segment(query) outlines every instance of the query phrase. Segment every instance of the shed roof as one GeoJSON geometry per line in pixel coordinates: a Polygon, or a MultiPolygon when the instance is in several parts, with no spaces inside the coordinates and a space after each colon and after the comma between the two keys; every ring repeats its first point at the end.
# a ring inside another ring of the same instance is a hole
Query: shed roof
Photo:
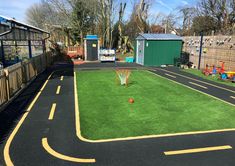
{"type": "Polygon", "coordinates": [[[182,39],[181,37],[174,34],[139,34],[139,36],[135,39],[140,40],[144,40],[142,39],[147,40],[182,40],[182,39]]]}
{"type": "Polygon", "coordinates": [[[98,36],[96,35],[86,35],[85,39],[88,40],[98,40],[98,36]]]}

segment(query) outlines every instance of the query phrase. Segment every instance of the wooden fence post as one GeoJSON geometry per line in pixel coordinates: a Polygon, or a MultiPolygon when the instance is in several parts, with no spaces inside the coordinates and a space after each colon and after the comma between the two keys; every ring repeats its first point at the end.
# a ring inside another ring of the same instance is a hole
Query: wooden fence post
{"type": "Polygon", "coordinates": [[[5,78],[7,79],[5,79],[6,83],[6,87],[7,97],[7,101],[11,100],[10,99],[10,91],[9,78],[9,71],[6,69],[4,69],[5,78]]]}

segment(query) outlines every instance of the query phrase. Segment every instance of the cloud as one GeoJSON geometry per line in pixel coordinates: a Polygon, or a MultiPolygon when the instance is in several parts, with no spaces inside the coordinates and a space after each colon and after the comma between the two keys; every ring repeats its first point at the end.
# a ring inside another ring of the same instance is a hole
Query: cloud
{"type": "Polygon", "coordinates": [[[174,10],[170,7],[168,6],[170,5],[168,5],[161,0],[156,0],[156,4],[157,3],[166,8],[170,10],[174,10]]]}
{"type": "Polygon", "coordinates": [[[187,1],[183,0],[180,2],[185,5],[188,5],[189,3],[187,1]]]}

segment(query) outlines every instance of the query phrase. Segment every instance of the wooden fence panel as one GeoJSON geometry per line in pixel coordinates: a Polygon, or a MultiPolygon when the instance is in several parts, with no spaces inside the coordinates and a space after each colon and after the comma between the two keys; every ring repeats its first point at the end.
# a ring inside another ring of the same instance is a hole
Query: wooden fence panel
{"type": "Polygon", "coordinates": [[[7,68],[8,72],[8,76],[9,90],[10,97],[11,97],[19,90],[20,90],[23,83],[23,76],[22,69],[22,65],[23,64],[19,63],[17,64],[16,64],[7,68]]]}
{"type": "Polygon", "coordinates": [[[6,84],[7,82],[5,74],[3,70],[1,71],[0,72],[0,105],[4,104],[8,99],[7,88],[7,84],[6,84]]]}
{"type": "Polygon", "coordinates": [[[23,86],[23,85],[28,83],[34,79],[38,74],[42,72],[53,63],[55,59],[51,53],[46,53],[33,58],[27,61],[18,63],[9,67],[5,68],[4,70],[0,70],[0,106],[5,103],[19,91],[23,86]]]}

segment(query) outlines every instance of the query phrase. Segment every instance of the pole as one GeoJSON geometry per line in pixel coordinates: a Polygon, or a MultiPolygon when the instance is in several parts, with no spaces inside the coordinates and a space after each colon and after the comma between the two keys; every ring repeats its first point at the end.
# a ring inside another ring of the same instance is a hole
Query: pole
{"type": "Polygon", "coordinates": [[[43,53],[44,55],[46,52],[46,47],[45,40],[42,40],[43,53]]]}
{"type": "Polygon", "coordinates": [[[167,32],[167,24],[165,24],[165,35],[167,32]]]}
{"type": "Polygon", "coordinates": [[[32,56],[32,53],[31,40],[28,40],[28,45],[29,57],[31,60],[32,56]]]}
{"type": "Polygon", "coordinates": [[[2,39],[1,42],[1,54],[2,58],[1,56],[2,60],[3,66],[5,66],[5,61],[4,48],[4,44],[2,39]]]}
{"type": "Polygon", "coordinates": [[[201,37],[200,46],[199,59],[198,66],[198,70],[200,70],[201,62],[202,51],[203,39],[203,32],[200,33],[201,37]]]}
{"type": "Polygon", "coordinates": [[[29,28],[27,28],[28,38],[28,46],[29,56],[30,60],[32,57],[32,53],[31,40],[31,36],[29,28]]]}

